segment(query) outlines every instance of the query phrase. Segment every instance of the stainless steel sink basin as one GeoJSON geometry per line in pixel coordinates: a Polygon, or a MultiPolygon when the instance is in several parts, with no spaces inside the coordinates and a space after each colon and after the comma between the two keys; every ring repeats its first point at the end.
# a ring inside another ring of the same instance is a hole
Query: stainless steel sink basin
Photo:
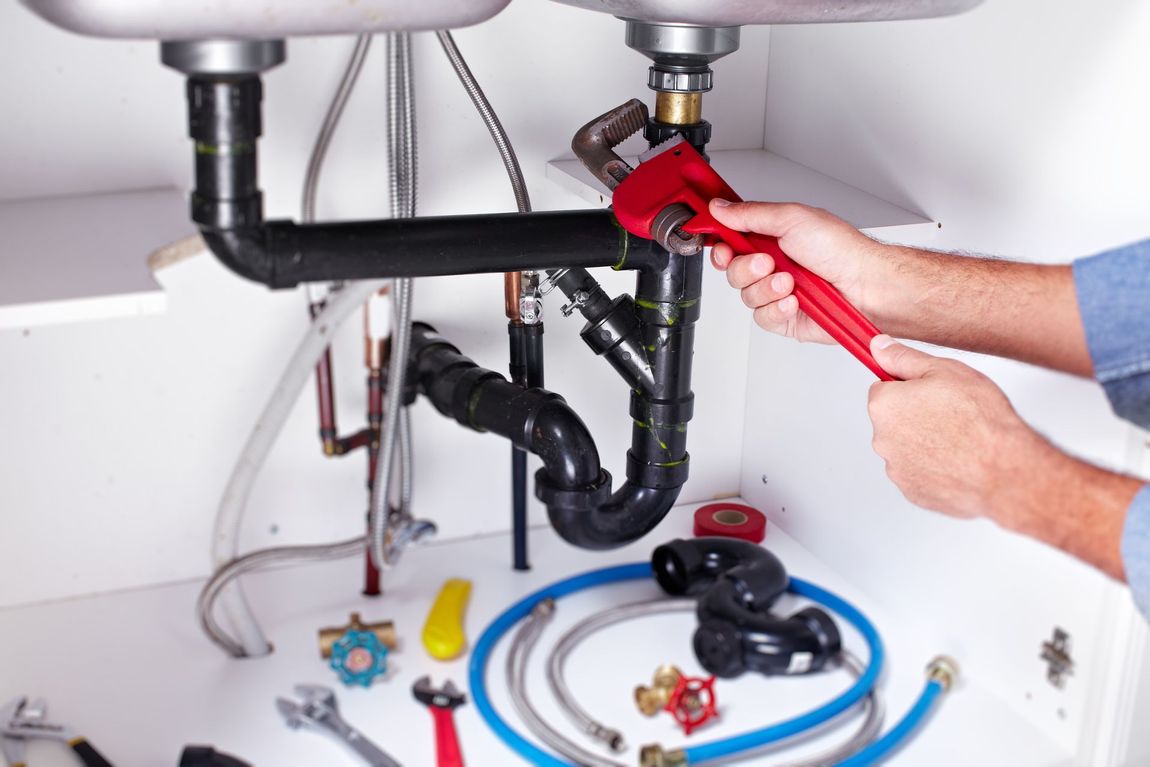
{"type": "Polygon", "coordinates": [[[509,0],[286,0],[20,0],[32,11],[55,25],[76,33],[98,37],[176,40],[217,38],[232,39],[265,39],[291,36],[457,28],[485,21],[503,9],[509,0]]]}
{"type": "Polygon", "coordinates": [[[630,20],[665,24],[678,23],[717,27],[764,24],[856,22],[927,18],[957,14],[979,5],[983,0],[698,0],[694,2],[687,0],[555,0],[568,5],[607,13],[630,20]]]}

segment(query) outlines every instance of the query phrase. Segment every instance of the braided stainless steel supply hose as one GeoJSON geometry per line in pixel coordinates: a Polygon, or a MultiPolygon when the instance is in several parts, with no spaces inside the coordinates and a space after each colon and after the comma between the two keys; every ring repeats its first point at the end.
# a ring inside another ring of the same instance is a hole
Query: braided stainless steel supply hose
{"type": "Polygon", "coordinates": [[[301,204],[301,217],[306,224],[315,221],[315,211],[318,183],[329,146],[350,96],[355,87],[371,45],[372,35],[363,34],[358,36],[343,75],[327,111],[311,153],[306,171],[301,204]]]}
{"type": "Polygon", "coordinates": [[[516,155],[505,130],[482,89],[479,85],[459,50],[450,31],[436,31],[437,37],[453,68],[490,133],[502,160],[511,183],[519,212],[531,212],[531,205],[525,180],[516,155]]]}
{"type": "MultiPolygon", "coordinates": [[[[410,514],[411,472],[411,455],[403,456],[411,441],[403,436],[411,431],[409,427],[401,427],[404,409],[402,402],[410,344],[413,279],[405,278],[393,280],[394,321],[388,373],[388,388],[376,467],[370,519],[370,555],[376,567],[382,569],[395,565],[406,544],[434,532],[434,524],[413,520],[410,514]],[[389,498],[396,452],[401,454],[401,472],[406,471],[407,481],[401,481],[400,513],[390,515],[389,498]]],[[[393,217],[409,218],[414,216],[416,207],[417,167],[416,133],[410,39],[408,33],[389,33],[388,38],[388,127],[393,217]]]]}
{"type": "Polygon", "coordinates": [[[555,601],[546,599],[536,604],[514,635],[506,659],[505,673],[511,701],[527,728],[553,749],[577,764],[589,767],[627,767],[622,764],[591,752],[571,741],[554,729],[541,717],[528,698],[525,685],[526,665],[540,635],[554,614],[555,601]]]}
{"type": "MultiPolygon", "coordinates": [[[[590,635],[608,626],[635,618],[674,612],[694,611],[697,603],[692,599],[657,599],[618,606],[589,617],[571,627],[556,643],[546,661],[548,682],[562,709],[579,728],[616,751],[624,748],[623,736],[617,729],[599,722],[582,708],[574,698],[565,680],[564,671],[567,659],[575,648],[590,635]]],[[[873,692],[863,699],[864,718],[862,723],[849,739],[825,752],[784,764],[777,767],[830,767],[864,748],[876,739],[882,726],[884,713],[883,706],[877,694],[873,692]]],[[[865,666],[853,655],[845,651],[842,655],[843,666],[857,678],[862,675],[865,666]]],[[[760,752],[773,751],[786,744],[785,740],[772,745],[760,752]]]]}

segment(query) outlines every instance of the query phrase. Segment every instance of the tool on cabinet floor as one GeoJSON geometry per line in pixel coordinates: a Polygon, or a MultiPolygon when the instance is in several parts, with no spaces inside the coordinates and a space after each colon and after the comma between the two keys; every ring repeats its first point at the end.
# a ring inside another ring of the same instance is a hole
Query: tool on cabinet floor
{"type": "Polygon", "coordinates": [[[460,655],[465,649],[467,644],[463,620],[472,585],[471,581],[465,579],[453,578],[445,581],[426,619],[422,633],[422,641],[427,652],[434,658],[441,660],[450,660],[460,655]]]}
{"type": "Polygon", "coordinates": [[[464,763],[454,723],[454,709],[466,703],[466,696],[448,680],[440,689],[432,686],[429,676],[422,676],[413,684],[412,691],[416,700],[428,707],[434,720],[437,760],[437,767],[463,767],[464,763]]]}
{"type": "Polygon", "coordinates": [[[340,740],[352,751],[373,767],[402,767],[396,760],[342,719],[334,692],[330,689],[319,685],[307,684],[296,684],[293,690],[302,700],[302,704],[285,698],[276,698],[276,707],[289,727],[296,730],[305,726],[321,731],[340,740]]]}
{"type": "Polygon", "coordinates": [[[351,613],[348,625],[322,628],[319,632],[319,641],[322,657],[329,660],[329,664],[346,686],[357,685],[368,687],[378,678],[387,675],[389,654],[399,647],[394,625],[391,621],[363,624],[359,613],[351,613]]]}
{"type": "Polygon", "coordinates": [[[637,686],[634,692],[635,702],[641,712],[651,718],[661,711],[669,712],[682,727],[685,735],[689,735],[710,720],[718,717],[717,703],[714,691],[715,677],[691,677],[684,674],[677,666],[667,664],[659,667],[654,674],[651,686],[637,686]]]}
{"type": "Polygon", "coordinates": [[[640,165],[635,169],[615,153],[613,148],[648,124],[648,107],[636,98],[585,124],[572,141],[572,149],[586,167],[613,192],[613,208],[620,225],[636,236],[653,239],[669,251],[682,255],[699,254],[704,246],[725,241],[737,254],[768,253],[774,258],[776,271],[791,273],[795,283],[794,293],[802,310],[882,380],[892,380],[870,354],[870,340],[880,331],[828,282],[791,259],[779,248],[776,238],[752,233],[741,233],[723,226],[709,214],[708,203],[714,198],[742,200],[682,135],[677,135],[640,155],[640,165]]]}
{"type": "Polygon", "coordinates": [[[252,767],[249,763],[230,755],[218,752],[212,746],[193,746],[189,745],[182,751],[179,767],[252,767]]]}
{"type": "Polygon", "coordinates": [[[0,750],[11,767],[24,767],[26,744],[29,740],[53,740],[65,743],[74,751],[86,767],[112,767],[110,763],[84,738],[70,728],[47,721],[47,702],[42,699],[29,700],[26,696],[19,696],[0,709],[0,750]]]}

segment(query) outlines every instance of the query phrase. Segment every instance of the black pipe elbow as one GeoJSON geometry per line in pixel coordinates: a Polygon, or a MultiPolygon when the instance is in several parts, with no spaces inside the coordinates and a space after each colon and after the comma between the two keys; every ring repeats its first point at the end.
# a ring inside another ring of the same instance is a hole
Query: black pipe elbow
{"type": "Polygon", "coordinates": [[[781,562],[766,549],[743,540],[707,537],[688,541],[678,539],[655,549],[652,558],[653,571],[660,586],[671,595],[698,595],[697,616],[699,623],[692,642],[697,659],[708,672],[720,677],[734,677],[750,670],[769,675],[810,673],[821,669],[841,653],[841,636],[832,617],[820,608],[808,607],[784,619],[767,612],[786,588],[788,578],[781,562]]]}
{"type": "Polygon", "coordinates": [[[581,548],[596,550],[606,550],[620,547],[643,537],[662,521],[677,499],[681,487],[652,488],[628,480],[614,494],[610,494],[611,476],[604,471],[604,482],[584,492],[565,490],[556,486],[544,472],[540,471],[536,476],[536,496],[547,505],[548,518],[552,527],[565,541],[581,548]]]}
{"type": "Polygon", "coordinates": [[[201,235],[210,251],[231,271],[245,278],[274,288],[291,286],[277,284],[276,261],[272,255],[267,240],[267,230],[263,228],[223,229],[201,227],[201,235]]]}

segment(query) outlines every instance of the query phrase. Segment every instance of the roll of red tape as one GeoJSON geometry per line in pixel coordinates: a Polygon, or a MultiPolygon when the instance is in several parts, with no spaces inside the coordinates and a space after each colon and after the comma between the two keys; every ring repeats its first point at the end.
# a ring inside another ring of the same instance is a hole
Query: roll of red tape
{"type": "Polygon", "coordinates": [[[762,542],[765,537],[767,522],[765,515],[748,505],[729,503],[715,503],[702,506],[694,514],[694,533],[695,537],[708,536],[719,536],[736,538],[757,543],[762,542]]]}

